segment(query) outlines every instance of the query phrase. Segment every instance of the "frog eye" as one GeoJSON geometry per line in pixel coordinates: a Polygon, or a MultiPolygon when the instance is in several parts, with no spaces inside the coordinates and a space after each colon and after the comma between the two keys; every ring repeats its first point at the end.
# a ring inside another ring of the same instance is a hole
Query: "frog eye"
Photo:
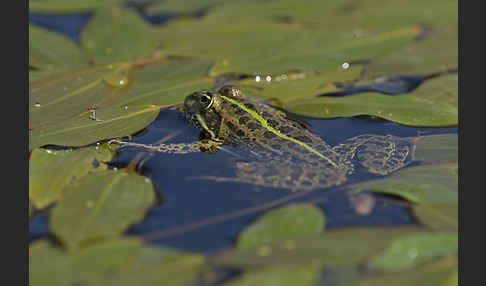
{"type": "Polygon", "coordinates": [[[200,96],[200,102],[204,104],[205,105],[205,109],[209,109],[212,105],[214,100],[212,94],[208,93],[205,93],[200,96]]]}

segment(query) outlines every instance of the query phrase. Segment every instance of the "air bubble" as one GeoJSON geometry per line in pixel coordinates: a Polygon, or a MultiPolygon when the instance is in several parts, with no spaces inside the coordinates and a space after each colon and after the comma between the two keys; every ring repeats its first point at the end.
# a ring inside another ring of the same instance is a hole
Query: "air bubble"
{"type": "Polygon", "coordinates": [[[266,78],[266,81],[269,82],[270,82],[272,78],[271,77],[269,74],[266,78]]]}
{"type": "Polygon", "coordinates": [[[259,75],[258,74],[255,78],[256,83],[257,82],[260,82],[261,79],[259,75]]]}
{"type": "Polygon", "coordinates": [[[348,69],[350,66],[351,65],[347,62],[346,62],[342,64],[342,68],[344,69],[348,69]]]}

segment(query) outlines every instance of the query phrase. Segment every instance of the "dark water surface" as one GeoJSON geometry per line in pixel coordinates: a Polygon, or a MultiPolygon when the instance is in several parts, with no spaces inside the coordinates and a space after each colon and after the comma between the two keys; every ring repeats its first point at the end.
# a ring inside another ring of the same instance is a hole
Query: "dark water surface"
{"type": "MultiPolygon", "coordinates": [[[[159,154],[143,152],[141,172],[152,179],[156,189],[162,200],[161,204],[153,208],[142,223],[133,226],[127,231],[127,235],[141,235],[150,242],[195,251],[212,251],[226,247],[235,241],[237,235],[244,227],[270,208],[277,207],[276,201],[288,198],[286,202],[312,202],[319,206],[326,214],[326,228],[331,228],[362,225],[396,225],[411,224],[416,223],[403,201],[387,196],[370,194],[376,204],[368,215],[360,215],[353,209],[345,185],[341,187],[317,190],[299,197],[298,192],[260,187],[239,183],[217,183],[207,180],[188,178],[201,175],[233,176],[231,165],[234,159],[233,155],[220,151],[213,155],[203,153],[185,154],[159,154]],[[265,208],[265,204],[272,204],[269,208],[265,208]],[[251,210],[257,206],[262,209],[251,210]]],[[[316,119],[306,119],[314,130],[326,141],[333,146],[348,138],[367,133],[386,135],[390,134],[403,137],[447,133],[457,133],[457,127],[441,128],[420,128],[404,126],[384,120],[361,117],[360,118],[316,119]]],[[[169,142],[195,142],[199,136],[199,131],[187,124],[177,112],[164,109],[150,126],[138,136],[133,137],[133,142],[152,144],[177,130],[181,132],[169,142]]],[[[79,32],[91,16],[89,13],[69,15],[50,15],[31,13],[29,18],[32,23],[60,32],[75,41],[79,42],[79,32]]],[[[43,212],[33,218],[29,225],[29,232],[31,240],[47,235],[48,216],[43,212]]],[[[143,150],[130,147],[123,147],[118,157],[113,160],[113,166],[123,167],[133,160],[143,150]]],[[[150,22],[163,22],[170,19],[170,15],[160,15],[158,19],[155,15],[150,22]]],[[[393,94],[393,86],[386,89],[393,94]]],[[[373,177],[369,176],[357,179],[369,179],[373,177]]],[[[400,89],[405,84],[400,80],[400,89]]]]}

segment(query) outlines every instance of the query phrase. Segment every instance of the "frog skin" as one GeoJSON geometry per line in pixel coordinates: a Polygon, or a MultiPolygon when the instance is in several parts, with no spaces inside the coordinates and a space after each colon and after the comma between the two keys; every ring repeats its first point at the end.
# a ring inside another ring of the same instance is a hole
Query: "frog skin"
{"type": "Polygon", "coordinates": [[[290,118],[287,113],[269,105],[246,96],[235,86],[225,86],[216,92],[206,91],[195,92],[187,96],[184,102],[183,111],[189,122],[201,129],[200,141],[196,143],[190,143],[150,145],[118,141],[119,144],[146,148],[160,152],[180,154],[194,152],[214,153],[227,146],[235,146],[247,159],[234,163],[235,177],[204,176],[199,179],[210,179],[221,182],[226,181],[240,182],[269,187],[289,189],[295,191],[336,186],[345,182],[358,165],[370,173],[386,175],[405,166],[413,160],[414,143],[410,140],[389,135],[384,136],[370,134],[360,135],[346,140],[340,144],[332,147],[303,123],[290,118]]]}

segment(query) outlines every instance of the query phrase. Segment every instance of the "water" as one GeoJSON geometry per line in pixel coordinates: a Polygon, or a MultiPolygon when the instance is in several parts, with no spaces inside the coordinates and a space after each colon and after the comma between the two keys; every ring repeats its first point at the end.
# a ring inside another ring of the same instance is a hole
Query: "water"
{"type": "MultiPolygon", "coordinates": [[[[326,213],[326,228],[333,228],[362,225],[400,225],[416,223],[405,202],[394,197],[372,194],[368,195],[366,201],[373,203],[366,215],[358,214],[345,186],[315,191],[301,196],[290,191],[259,187],[240,183],[216,183],[206,180],[189,180],[188,177],[204,175],[232,176],[231,164],[233,158],[231,154],[220,151],[213,155],[201,153],[182,155],[160,154],[145,154],[140,172],[151,178],[162,202],[150,211],[144,221],[130,228],[126,234],[143,236],[149,243],[160,244],[195,251],[213,251],[227,247],[234,243],[238,233],[249,223],[268,210],[290,202],[308,202],[315,203],[326,213]]],[[[338,144],[348,138],[367,133],[386,135],[390,134],[403,137],[447,133],[457,133],[457,127],[441,128],[420,128],[403,126],[392,122],[362,116],[353,118],[341,118],[329,120],[307,119],[312,128],[331,145],[338,144]]],[[[187,125],[176,111],[164,110],[151,125],[132,140],[136,143],[153,143],[170,134],[173,130],[182,131],[173,140],[179,142],[193,142],[198,140],[199,131],[187,125]]],[[[32,12],[29,17],[31,23],[56,31],[68,37],[74,41],[79,43],[79,33],[91,16],[89,13],[66,15],[49,15],[32,12]]],[[[390,94],[408,92],[422,83],[427,78],[410,77],[409,81],[402,77],[384,84],[364,87],[352,87],[345,93],[339,95],[348,95],[372,89],[390,94]]],[[[39,213],[34,216],[29,225],[29,235],[31,239],[47,236],[48,220],[46,213],[39,213]]],[[[120,155],[112,161],[113,166],[125,167],[141,150],[127,147],[122,149],[120,155]]],[[[170,19],[172,15],[144,16],[151,23],[161,24],[170,19]]],[[[137,11],[143,14],[143,9],[137,7],[137,11]]]]}

